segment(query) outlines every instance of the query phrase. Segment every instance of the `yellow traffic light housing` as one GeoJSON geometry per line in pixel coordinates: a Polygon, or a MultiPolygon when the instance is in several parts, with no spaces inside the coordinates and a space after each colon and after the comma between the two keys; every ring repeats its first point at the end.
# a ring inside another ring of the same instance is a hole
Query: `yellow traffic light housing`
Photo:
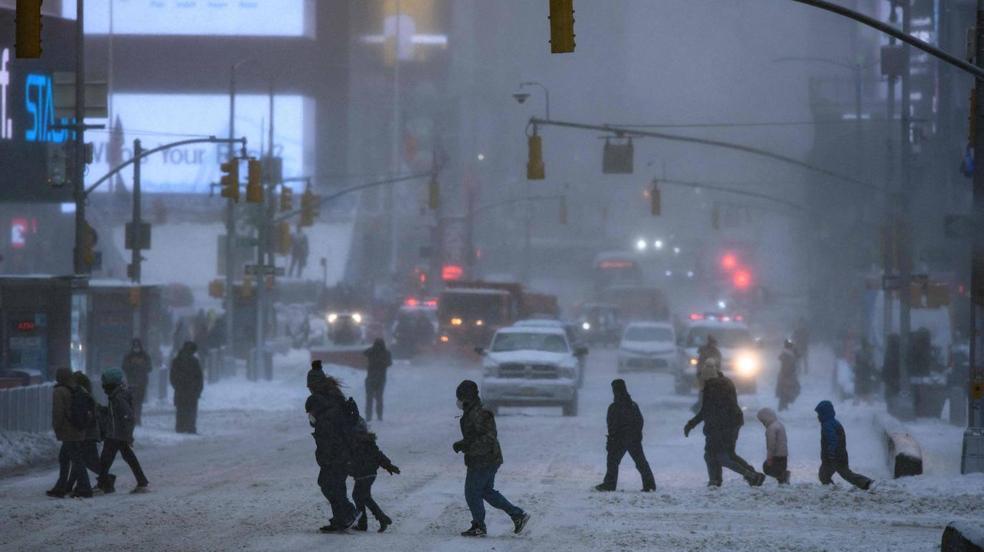
{"type": "Polygon", "coordinates": [[[549,7],[550,35],[551,53],[570,53],[575,51],[574,14],[573,0],[550,0],[549,7]]]}
{"type": "Polygon", "coordinates": [[[300,226],[307,227],[314,225],[316,196],[307,187],[301,197],[301,203],[300,226]]]}
{"type": "Polygon", "coordinates": [[[232,158],[220,165],[220,169],[223,174],[220,180],[221,196],[232,200],[237,203],[240,197],[239,182],[239,160],[236,158],[232,158]]]}
{"type": "Polygon", "coordinates": [[[436,175],[432,175],[428,187],[428,203],[429,209],[434,210],[438,209],[440,205],[440,185],[436,175]]]}
{"type": "Polygon", "coordinates": [[[653,181],[651,190],[649,194],[651,215],[654,216],[661,216],[661,193],[657,182],[653,181]]]}
{"type": "Polygon", "coordinates": [[[17,0],[16,4],[15,27],[15,54],[17,58],[40,58],[42,53],[41,37],[42,23],[42,17],[41,10],[42,0],[17,0]]]}
{"type": "Polygon", "coordinates": [[[293,189],[285,185],[281,187],[280,204],[280,212],[288,212],[293,210],[293,189]]]}
{"type": "Polygon", "coordinates": [[[290,224],[285,221],[279,223],[277,231],[276,250],[279,255],[287,255],[290,253],[292,242],[292,238],[290,224]]]}
{"type": "Polygon", "coordinates": [[[260,161],[256,159],[249,159],[247,163],[247,176],[246,199],[247,203],[263,203],[262,169],[262,165],[260,161]]]}
{"type": "Polygon", "coordinates": [[[542,155],[542,139],[534,130],[534,135],[529,136],[528,141],[528,152],[527,175],[527,180],[541,180],[545,179],[545,167],[542,155]]]}

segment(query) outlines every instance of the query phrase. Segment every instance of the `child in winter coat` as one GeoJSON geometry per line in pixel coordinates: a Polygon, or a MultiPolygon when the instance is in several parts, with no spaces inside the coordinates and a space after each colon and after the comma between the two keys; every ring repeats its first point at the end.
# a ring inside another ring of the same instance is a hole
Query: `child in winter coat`
{"type": "Polygon", "coordinates": [[[782,422],[778,420],[777,414],[770,408],[761,408],[756,415],[765,428],[767,455],[763,467],[763,473],[776,479],[781,484],[789,484],[790,474],[787,468],[788,448],[786,430],[782,422]]]}
{"type": "Polygon", "coordinates": [[[819,480],[823,485],[832,484],[832,474],[836,473],[855,486],[864,490],[868,490],[872,483],[871,479],[863,475],[855,473],[850,470],[846,439],[846,434],[841,424],[836,420],[834,407],[830,401],[824,400],[815,407],[821,427],[821,465],[819,469],[819,480]]]}
{"type": "Polygon", "coordinates": [[[371,490],[379,468],[384,469],[392,475],[400,473],[400,469],[392,463],[388,457],[381,451],[376,443],[376,435],[365,430],[365,426],[361,425],[361,430],[354,433],[352,440],[352,463],[351,474],[355,480],[352,495],[358,514],[358,519],[355,529],[362,531],[367,531],[367,524],[366,509],[369,509],[380,524],[379,532],[384,532],[393,521],[381,509],[372,497],[371,490]]]}

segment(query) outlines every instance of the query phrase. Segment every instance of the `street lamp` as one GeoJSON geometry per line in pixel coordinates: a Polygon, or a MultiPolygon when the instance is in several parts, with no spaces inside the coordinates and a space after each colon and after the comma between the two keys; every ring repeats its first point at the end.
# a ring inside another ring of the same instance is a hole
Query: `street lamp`
{"type": "Polygon", "coordinates": [[[546,120],[550,120],[550,96],[549,91],[542,83],[534,81],[527,81],[519,84],[519,88],[520,90],[513,94],[514,99],[520,104],[523,104],[530,97],[530,93],[520,91],[524,88],[531,86],[536,86],[543,90],[545,98],[545,116],[546,120]]]}

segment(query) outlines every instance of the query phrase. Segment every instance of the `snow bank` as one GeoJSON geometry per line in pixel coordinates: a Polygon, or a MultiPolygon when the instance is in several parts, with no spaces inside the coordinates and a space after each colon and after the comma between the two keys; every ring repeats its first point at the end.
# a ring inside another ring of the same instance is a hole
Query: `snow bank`
{"type": "Polygon", "coordinates": [[[7,431],[0,431],[0,473],[6,472],[22,466],[41,463],[46,463],[57,458],[59,444],[52,432],[40,433],[34,433],[7,431]]]}

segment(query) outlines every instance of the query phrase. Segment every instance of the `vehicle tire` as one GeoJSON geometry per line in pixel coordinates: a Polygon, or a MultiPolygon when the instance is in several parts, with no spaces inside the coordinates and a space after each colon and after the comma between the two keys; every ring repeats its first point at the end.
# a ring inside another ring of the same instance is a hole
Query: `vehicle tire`
{"type": "Polygon", "coordinates": [[[570,402],[563,404],[563,417],[573,417],[578,415],[578,397],[576,393],[574,397],[570,402]]]}

